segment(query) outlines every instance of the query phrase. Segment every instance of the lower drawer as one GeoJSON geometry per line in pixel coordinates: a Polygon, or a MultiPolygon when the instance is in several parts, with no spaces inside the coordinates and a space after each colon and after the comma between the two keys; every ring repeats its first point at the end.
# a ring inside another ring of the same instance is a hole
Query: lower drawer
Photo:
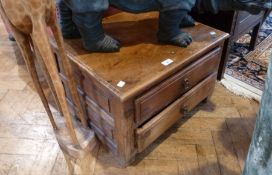
{"type": "Polygon", "coordinates": [[[206,98],[212,94],[215,85],[217,73],[214,73],[204,80],[180,98],[173,103],[168,107],[140,128],[137,129],[136,134],[137,144],[138,148],[138,152],[141,152],[174,124],[183,116],[185,112],[189,112],[190,111],[206,98]]]}

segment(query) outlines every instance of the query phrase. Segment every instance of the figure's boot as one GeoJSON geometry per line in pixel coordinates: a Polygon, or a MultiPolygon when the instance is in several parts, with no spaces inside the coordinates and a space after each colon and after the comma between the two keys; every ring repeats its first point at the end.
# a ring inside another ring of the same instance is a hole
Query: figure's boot
{"type": "Polygon", "coordinates": [[[102,15],[104,15],[100,12],[91,12],[89,13],[74,13],[73,16],[73,20],[77,27],[82,37],[83,43],[84,48],[89,51],[100,52],[114,52],[119,51],[120,47],[120,42],[105,34],[102,24],[102,15]]]}
{"type": "Polygon", "coordinates": [[[159,23],[159,27],[158,38],[160,42],[171,44],[183,47],[187,47],[192,41],[192,37],[188,34],[182,31],[181,32],[180,26],[181,22],[183,19],[187,14],[187,12],[183,10],[173,10],[171,11],[164,11],[160,12],[159,23]]]}
{"type": "Polygon", "coordinates": [[[272,9],[272,4],[270,0],[197,0],[197,6],[199,11],[207,11],[215,13],[217,13],[220,11],[225,11],[242,10],[247,11],[252,14],[257,14],[261,12],[263,10],[267,10],[272,9]]]}
{"type": "Polygon", "coordinates": [[[59,14],[60,20],[61,29],[63,37],[67,39],[79,38],[81,37],[79,32],[77,28],[72,19],[72,12],[70,8],[65,4],[63,0],[59,0],[61,1],[58,1],[57,6],[59,14]]]}

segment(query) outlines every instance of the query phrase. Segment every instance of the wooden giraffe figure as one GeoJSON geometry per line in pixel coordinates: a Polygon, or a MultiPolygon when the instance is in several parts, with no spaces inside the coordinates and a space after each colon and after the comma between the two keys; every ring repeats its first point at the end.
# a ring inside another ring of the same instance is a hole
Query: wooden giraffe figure
{"type": "Polygon", "coordinates": [[[7,23],[10,25],[23,56],[27,67],[33,80],[36,89],[42,101],[50,120],[51,124],[55,131],[56,137],[61,148],[65,154],[74,158],[81,158],[90,153],[91,150],[96,144],[94,133],[88,127],[86,119],[84,116],[84,111],[81,104],[73,74],[72,67],[65,53],[63,39],[57,22],[55,2],[54,0],[0,0],[0,13],[3,19],[7,23]],[[72,118],[67,103],[64,88],[60,78],[53,53],[51,49],[47,32],[47,27],[50,27],[52,31],[59,48],[65,72],[68,79],[68,83],[72,96],[74,102],[77,108],[79,118],[80,118],[82,125],[72,118]],[[56,97],[65,120],[64,123],[61,118],[55,120],[49,107],[48,101],[45,96],[40,83],[38,77],[34,62],[34,55],[32,49],[40,55],[40,62],[42,63],[48,78],[49,84],[56,97]]]}

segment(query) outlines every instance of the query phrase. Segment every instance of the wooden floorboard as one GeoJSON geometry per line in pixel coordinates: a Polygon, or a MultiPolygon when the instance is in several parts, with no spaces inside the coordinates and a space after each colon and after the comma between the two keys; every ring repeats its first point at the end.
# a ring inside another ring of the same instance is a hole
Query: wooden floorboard
{"type": "MultiPolygon", "coordinates": [[[[132,165],[125,169],[120,168],[110,152],[101,146],[96,148],[91,157],[89,157],[91,164],[89,169],[82,173],[87,175],[240,175],[243,169],[259,106],[256,102],[239,97],[232,94],[219,84],[217,84],[213,95],[207,103],[203,103],[164,134],[142,153],[137,156],[136,160],[132,165]]],[[[18,48],[15,43],[9,41],[2,22],[0,21],[0,175],[13,174],[50,174],[54,175],[69,174],[64,156],[60,150],[55,138],[47,116],[40,100],[33,87],[33,85],[24,65],[16,63],[22,63],[18,48]]],[[[49,93],[47,85],[45,86],[46,92],[49,93]]],[[[54,114],[57,115],[57,110],[54,110],[54,114]]]]}

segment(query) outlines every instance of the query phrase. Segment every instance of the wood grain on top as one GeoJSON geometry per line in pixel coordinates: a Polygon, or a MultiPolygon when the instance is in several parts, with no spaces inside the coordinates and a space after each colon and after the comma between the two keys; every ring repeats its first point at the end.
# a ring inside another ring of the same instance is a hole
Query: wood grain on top
{"type": "Polygon", "coordinates": [[[77,64],[90,75],[97,79],[106,86],[118,96],[124,100],[143,91],[162,80],[168,77],[182,68],[186,66],[200,56],[200,54],[208,51],[224,39],[228,37],[228,34],[199,23],[195,27],[184,29],[184,30],[192,35],[194,41],[189,47],[185,48],[177,47],[178,46],[165,45],[158,43],[156,35],[158,28],[158,13],[154,12],[134,15],[136,14],[121,13],[105,18],[104,23],[105,31],[122,42],[122,47],[119,53],[91,53],[84,50],[79,40],[66,40],[66,46],[70,59],[77,64]],[[161,62],[167,59],[171,59],[174,61],[171,65],[167,66],[162,65],[161,62]],[[118,87],[117,85],[119,81],[123,81],[126,83],[124,87],[118,87]],[[213,31],[216,32],[216,36],[212,37],[209,33],[213,31]]]}

